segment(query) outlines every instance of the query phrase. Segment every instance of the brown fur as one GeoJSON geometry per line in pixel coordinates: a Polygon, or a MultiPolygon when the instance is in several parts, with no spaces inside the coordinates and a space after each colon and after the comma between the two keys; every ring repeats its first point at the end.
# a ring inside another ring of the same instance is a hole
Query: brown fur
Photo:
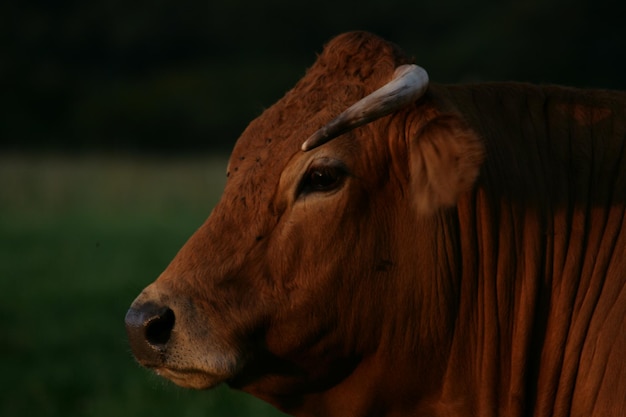
{"type": "Polygon", "coordinates": [[[194,234],[159,279],[139,296],[134,307],[155,301],[174,310],[176,323],[162,359],[146,364],[184,386],[207,388],[225,381],[298,416],[626,416],[626,210],[626,96],[622,94],[514,84],[435,86],[415,105],[354,130],[308,153],[298,150],[307,137],[354,102],[386,83],[397,66],[409,62],[398,48],[370,34],[356,32],[334,38],[298,85],[247,128],[232,153],[224,196],[204,225],[194,234]],[[339,160],[348,173],[337,190],[299,195],[298,191],[308,167],[328,164],[339,160]]]}

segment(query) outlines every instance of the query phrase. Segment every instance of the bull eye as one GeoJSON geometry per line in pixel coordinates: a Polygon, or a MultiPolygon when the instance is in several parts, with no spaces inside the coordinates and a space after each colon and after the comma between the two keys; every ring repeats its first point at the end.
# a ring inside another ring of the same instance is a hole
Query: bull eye
{"type": "Polygon", "coordinates": [[[298,194],[302,195],[317,192],[328,192],[338,188],[342,184],[345,177],[345,171],[343,168],[336,166],[318,166],[309,168],[303,178],[300,185],[298,194]]]}

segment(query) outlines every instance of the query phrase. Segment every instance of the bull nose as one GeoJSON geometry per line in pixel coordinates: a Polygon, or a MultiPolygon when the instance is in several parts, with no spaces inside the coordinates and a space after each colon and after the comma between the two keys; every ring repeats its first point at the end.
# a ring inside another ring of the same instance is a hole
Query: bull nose
{"type": "Polygon", "coordinates": [[[130,344],[131,350],[139,362],[144,365],[158,365],[166,349],[166,345],[170,339],[175,322],[175,317],[174,313],[170,308],[149,302],[138,306],[132,305],[128,311],[125,318],[126,329],[130,344]]]}

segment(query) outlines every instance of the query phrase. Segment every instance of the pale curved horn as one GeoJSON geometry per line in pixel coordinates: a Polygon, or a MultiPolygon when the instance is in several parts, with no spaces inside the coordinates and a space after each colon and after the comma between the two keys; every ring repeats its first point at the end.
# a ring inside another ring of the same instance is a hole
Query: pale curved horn
{"type": "Polygon", "coordinates": [[[395,70],[392,80],[382,87],[357,102],[316,132],[303,143],[301,149],[307,151],[319,146],[344,133],[389,114],[414,102],[422,96],[428,87],[429,80],[427,72],[422,68],[416,65],[402,65],[395,70]]]}

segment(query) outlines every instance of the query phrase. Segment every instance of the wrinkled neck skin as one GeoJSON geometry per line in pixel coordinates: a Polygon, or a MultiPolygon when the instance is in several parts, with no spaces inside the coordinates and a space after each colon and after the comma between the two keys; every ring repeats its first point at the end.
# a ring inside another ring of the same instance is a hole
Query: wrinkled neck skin
{"type": "Polygon", "coordinates": [[[624,306],[626,302],[625,260],[626,246],[626,172],[623,167],[626,146],[625,99],[622,95],[548,87],[544,88],[512,85],[509,90],[487,86],[456,88],[456,97],[465,96],[463,103],[481,103],[491,110],[488,117],[470,105],[461,111],[486,142],[487,159],[475,190],[460,200],[457,207],[461,266],[460,302],[443,399],[463,398],[465,391],[456,384],[457,375],[469,380],[474,416],[620,416],[626,412],[625,397],[616,393],[623,390],[623,349],[626,344],[623,328],[624,306]],[[505,145],[498,132],[507,132],[505,145]]]}

